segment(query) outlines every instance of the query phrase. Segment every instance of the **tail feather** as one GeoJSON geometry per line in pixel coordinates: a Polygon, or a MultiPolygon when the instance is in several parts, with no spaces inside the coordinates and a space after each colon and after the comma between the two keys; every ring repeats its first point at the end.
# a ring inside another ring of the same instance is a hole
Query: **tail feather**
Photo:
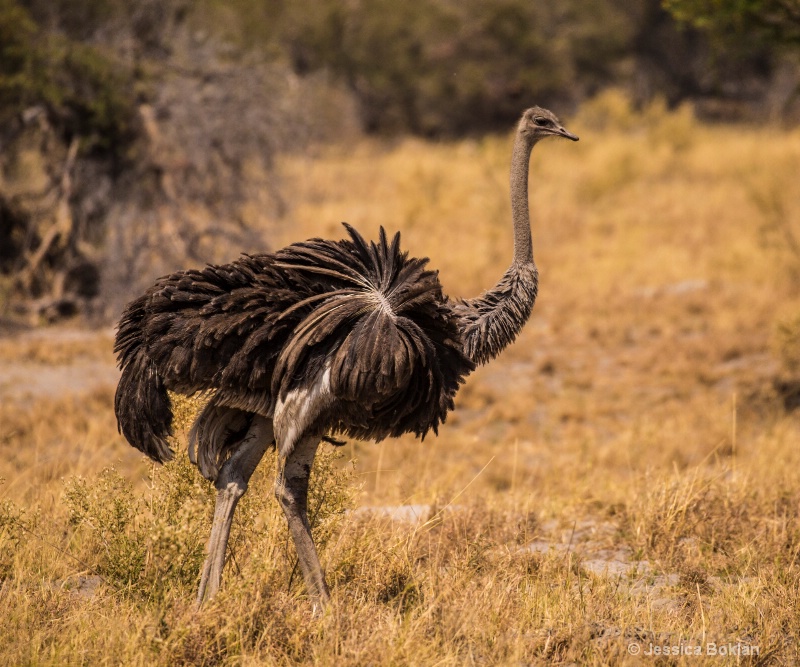
{"type": "Polygon", "coordinates": [[[115,396],[115,410],[119,430],[130,444],[154,460],[161,463],[173,459],[174,453],[167,440],[173,434],[171,402],[165,384],[156,367],[144,350],[140,322],[143,315],[143,299],[139,299],[130,305],[120,324],[115,347],[122,372],[115,396]]]}
{"type": "Polygon", "coordinates": [[[315,295],[287,308],[282,318],[295,320],[283,343],[272,378],[271,394],[282,401],[318,368],[320,374],[327,363],[328,391],[346,406],[352,406],[352,414],[331,416],[336,432],[360,438],[378,438],[410,432],[421,436],[439,426],[454,407],[453,396],[474,365],[462,352],[457,319],[445,301],[436,271],[426,269],[428,259],[413,259],[400,250],[399,233],[390,240],[382,227],[378,243],[368,243],[354,228],[344,224],[352,239],[334,242],[315,239],[292,245],[279,252],[277,265],[291,272],[293,279],[315,295]],[[324,284],[317,276],[325,276],[324,284]]]}

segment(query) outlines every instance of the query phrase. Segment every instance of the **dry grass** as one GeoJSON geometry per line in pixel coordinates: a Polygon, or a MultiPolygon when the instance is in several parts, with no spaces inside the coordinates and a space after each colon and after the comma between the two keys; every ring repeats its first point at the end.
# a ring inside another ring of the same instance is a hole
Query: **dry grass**
{"type": "MultiPolygon", "coordinates": [[[[190,604],[210,506],[209,490],[183,461],[161,471],[143,462],[116,434],[111,407],[112,387],[21,404],[5,386],[0,407],[1,478],[0,533],[0,636],[5,664],[590,664],[639,664],[656,658],[629,655],[628,646],[758,645],[760,656],[740,658],[743,664],[795,664],[800,658],[800,424],[797,417],[800,260],[795,242],[800,234],[800,132],[700,125],[686,108],[670,114],[657,105],[638,115],[613,94],[593,103],[567,124],[582,142],[544,144],[535,150],[532,183],[535,245],[543,280],[533,318],[516,345],[471,378],[439,438],[347,444],[339,461],[327,454],[316,477],[316,527],[333,592],[333,609],[320,620],[312,620],[271,492],[268,464],[246,498],[223,593],[199,613],[190,604]],[[406,505],[430,506],[417,523],[394,520],[384,510],[344,512],[349,508],[406,505]]],[[[405,141],[390,147],[366,142],[339,153],[282,165],[296,204],[283,241],[314,235],[341,236],[340,219],[372,236],[379,223],[402,232],[411,254],[428,254],[452,295],[472,295],[496,281],[511,254],[506,178],[509,137],[448,144],[405,141]]],[[[41,367],[102,361],[109,335],[98,333],[93,344],[0,340],[0,372],[23,353],[41,367]]],[[[718,656],[669,656],[669,664],[721,664],[718,656]]]]}

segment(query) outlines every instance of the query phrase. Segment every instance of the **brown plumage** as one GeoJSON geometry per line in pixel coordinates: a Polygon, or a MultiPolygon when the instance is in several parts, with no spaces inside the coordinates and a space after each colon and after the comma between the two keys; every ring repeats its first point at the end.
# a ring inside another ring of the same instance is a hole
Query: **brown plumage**
{"type": "Polygon", "coordinates": [[[219,586],[230,524],[237,503],[267,446],[275,441],[280,459],[276,493],[286,514],[309,592],[316,602],[324,603],[329,597],[305,515],[308,477],[319,440],[335,432],[367,440],[410,433],[422,437],[445,421],[458,388],[476,364],[485,363],[513,341],[530,314],[537,292],[537,271],[533,260],[527,197],[527,176],[531,147],[544,136],[563,136],[575,140],[549,111],[535,107],[524,112],[518,128],[512,160],[511,188],[515,238],[514,261],[497,286],[476,299],[452,302],[444,295],[437,273],[426,268],[428,260],[411,258],[401,250],[399,233],[390,242],[381,227],[378,243],[368,243],[347,224],[349,239],[338,241],[316,239],[294,244],[276,252],[242,257],[229,264],[178,272],[162,278],[124,310],[115,346],[122,374],[114,401],[119,427],[129,443],[160,463],[174,456],[167,440],[172,433],[169,391],[191,394],[213,390],[213,396],[198,417],[190,434],[190,457],[219,490],[216,514],[197,601],[214,594],[219,586]]]}
{"type": "Polygon", "coordinates": [[[117,391],[115,405],[121,431],[132,444],[159,463],[173,458],[167,440],[171,433],[171,414],[167,390],[189,394],[216,389],[214,404],[273,418],[277,401],[329,368],[330,404],[317,418],[320,428],[364,439],[380,439],[409,432],[422,436],[445,420],[457,389],[474,366],[461,348],[457,317],[444,298],[436,272],[424,269],[428,259],[412,259],[399,250],[400,234],[389,243],[381,227],[379,242],[370,244],[346,224],[351,240],[331,241],[319,239],[293,244],[275,253],[243,257],[231,264],[175,273],[160,280],[127,308],[119,324],[116,347],[123,372],[117,391]]]}

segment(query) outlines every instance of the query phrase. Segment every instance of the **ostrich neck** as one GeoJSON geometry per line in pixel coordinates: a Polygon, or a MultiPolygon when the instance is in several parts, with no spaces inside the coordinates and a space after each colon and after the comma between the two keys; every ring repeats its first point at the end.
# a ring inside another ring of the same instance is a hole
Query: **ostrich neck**
{"type": "Polygon", "coordinates": [[[518,133],[515,139],[512,156],[510,178],[511,203],[514,234],[514,265],[533,265],[533,253],[528,196],[528,177],[530,158],[533,144],[518,133]]]}
{"type": "Polygon", "coordinates": [[[514,340],[529,317],[536,298],[538,287],[538,273],[534,263],[528,202],[528,168],[533,144],[518,133],[513,149],[511,171],[511,198],[514,232],[514,257],[511,265],[495,287],[478,297],[461,302],[456,309],[461,318],[460,328],[466,356],[476,364],[486,363],[514,340]]]}

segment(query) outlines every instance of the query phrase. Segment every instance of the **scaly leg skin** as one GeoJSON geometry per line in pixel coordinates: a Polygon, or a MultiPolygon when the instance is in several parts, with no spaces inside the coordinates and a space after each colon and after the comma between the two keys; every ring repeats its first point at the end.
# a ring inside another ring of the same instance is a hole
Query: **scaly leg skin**
{"type": "Polygon", "coordinates": [[[215,483],[218,492],[211,534],[207,546],[207,554],[203,569],[197,597],[197,607],[217,593],[220,586],[226,551],[234,513],[239,500],[246,491],[249,480],[268,447],[274,439],[272,422],[256,414],[247,433],[231,456],[221,467],[215,483]]]}
{"type": "Polygon", "coordinates": [[[275,490],[275,494],[285,514],[295,546],[308,593],[312,601],[314,615],[319,614],[331,599],[315,546],[313,542],[307,515],[307,502],[309,478],[316,452],[319,445],[319,438],[315,436],[306,436],[298,441],[289,455],[279,458],[275,490]]]}

